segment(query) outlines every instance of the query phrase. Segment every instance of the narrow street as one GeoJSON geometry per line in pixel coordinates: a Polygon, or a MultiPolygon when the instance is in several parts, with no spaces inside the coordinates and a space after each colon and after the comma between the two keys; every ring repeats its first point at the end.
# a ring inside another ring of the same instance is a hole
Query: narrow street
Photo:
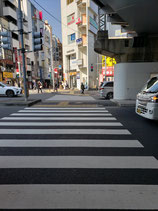
{"type": "MultiPolygon", "coordinates": [[[[60,209],[71,210],[75,209],[112,210],[145,210],[156,209],[158,205],[157,201],[158,195],[158,162],[156,158],[157,149],[153,150],[157,145],[156,140],[151,137],[148,144],[145,137],[141,140],[141,131],[140,122],[148,128],[147,123],[140,118],[134,115],[133,108],[106,107],[98,105],[96,99],[91,96],[69,95],[58,95],[50,97],[41,103],[29,108],[11,108],[12,112],[7,115],[1,113],[0,126],[0,209],[48,209],[53,210],[60,209]]],[[[156,134],[156,127],[152,132],[156,134]]]]}

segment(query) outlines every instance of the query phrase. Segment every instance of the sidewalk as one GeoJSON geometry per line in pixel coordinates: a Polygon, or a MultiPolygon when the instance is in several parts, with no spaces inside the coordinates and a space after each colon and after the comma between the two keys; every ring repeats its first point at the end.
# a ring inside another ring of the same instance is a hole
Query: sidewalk
{"type": "Polygon", "coordinates": [[[112,99],[111,101],[117,104],[118,106],[123,107],[135,107],[136,103],[136,100],[118,100],[112,99]]]}

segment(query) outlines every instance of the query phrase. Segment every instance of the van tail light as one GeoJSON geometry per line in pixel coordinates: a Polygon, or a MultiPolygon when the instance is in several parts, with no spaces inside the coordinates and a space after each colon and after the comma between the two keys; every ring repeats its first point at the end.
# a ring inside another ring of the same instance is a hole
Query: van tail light
{"type": "Polygon", "coordinates": [[[103,90],[105,88],[100,88],[100,90],[103,90]]]}

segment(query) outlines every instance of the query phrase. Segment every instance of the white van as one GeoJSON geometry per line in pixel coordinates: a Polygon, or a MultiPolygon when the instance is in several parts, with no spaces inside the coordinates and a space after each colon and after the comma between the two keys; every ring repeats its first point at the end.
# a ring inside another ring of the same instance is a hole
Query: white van
{"type": "Polygon", "coordinates": [[[113,97],[114,82],[112,81],[104,81],[100,88],[99,87],[100,97],[108,99],[112,99],[113,97]]]}
{"type": "Polygon", "coordinates": [[[142,89],[140,93],[138,93],[136,103],[136,113],[141,116],[148,119],[154,120],[158,120],[158,76],[151,78],[145,85],[143,89],[142,89]]]}

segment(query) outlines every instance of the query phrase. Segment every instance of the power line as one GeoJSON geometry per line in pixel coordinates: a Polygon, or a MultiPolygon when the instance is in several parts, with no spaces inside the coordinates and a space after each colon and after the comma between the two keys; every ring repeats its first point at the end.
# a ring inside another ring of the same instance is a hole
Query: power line
{"type": "MultiPolygon", "coordinates": [[[[35,0],[33,0],[36,4],[48,14],[54,19],[62,25],[63,25],[68,28],[75,32],[80,33],[81,33],[81,32],[74,29],[73,29],[65,24],[60,20],[53,15],[46,9],[35,0]]],[[[93,36],[89,36],[88,34],[88,37],[95,38],[93,36]]]]}

